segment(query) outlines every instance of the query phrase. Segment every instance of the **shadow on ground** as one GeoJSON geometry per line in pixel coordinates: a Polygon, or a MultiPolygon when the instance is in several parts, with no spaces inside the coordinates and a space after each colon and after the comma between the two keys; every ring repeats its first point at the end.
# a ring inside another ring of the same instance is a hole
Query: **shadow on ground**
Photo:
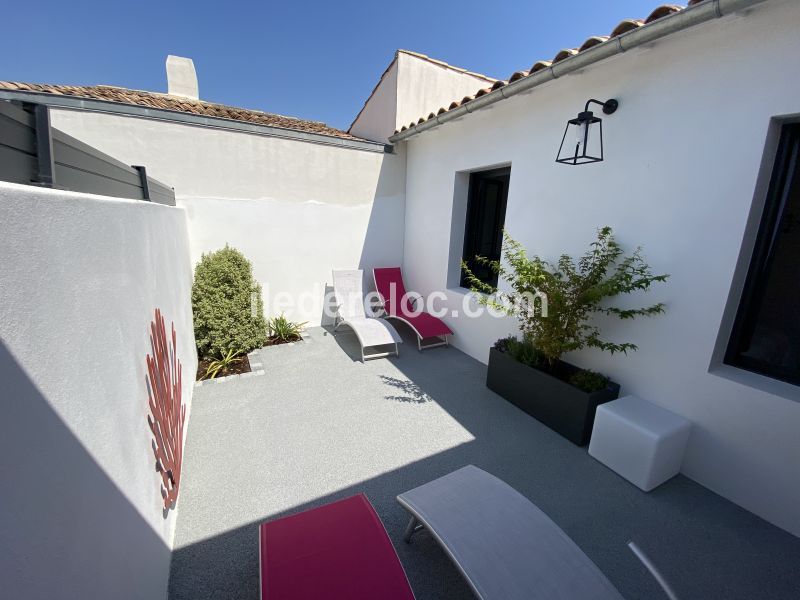
{"type": "Polygon", "coordinates": [[[668,577],[681,598],[800,598],[800,541],[680,475],[647,495],[589,457],[585,448],[576,447],[485,388],[485,367],[454,348],[439,348],[419,353],[408,338],[399,358],[355,363],[350,355],[358,351],[355,338],[315,329],[306,343],[261,351],[268,376],[197,390],[189,432],[170,585],[170,599],[236,598],[258,599],[258,523],[362,492],[372,501],[397,550],[418,600],[472,598],[471,592],[434,540],[423,531],[409,545],[401,541],[408,516],[396,502],[395,495],[468,464],[474,464],[507,481],[552,517],[612,581],[627,599],[664,597],[654,581],[625,545],[634,539],[668,577]]]}

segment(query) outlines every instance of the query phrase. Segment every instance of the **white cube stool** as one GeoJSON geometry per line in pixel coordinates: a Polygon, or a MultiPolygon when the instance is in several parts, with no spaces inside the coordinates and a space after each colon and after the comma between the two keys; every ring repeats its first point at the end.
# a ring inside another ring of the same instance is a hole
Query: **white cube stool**
{"type": "Polygon", "coordinates": [[[679,472],[691,427],[689,421],[667,410],[633,396],[627,396],[617,400],[602,404],[597,409],[589,450],[589,454],[644,491],[649,491],[671,478],[679,472]]]}

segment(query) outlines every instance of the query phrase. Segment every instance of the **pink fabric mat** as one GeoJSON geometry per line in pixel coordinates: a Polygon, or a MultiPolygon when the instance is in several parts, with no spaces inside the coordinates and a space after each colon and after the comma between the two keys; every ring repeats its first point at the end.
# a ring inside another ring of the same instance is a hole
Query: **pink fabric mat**
{"type": "Polygon", "coordinates": [[[259,528],[261,591],[261,600],[378,600],[415,600],[404,571],[380,519],[364,493],[342,500],[262,524],[259,528]]]}
{"type": "Polygon", "coordinates": [[[404,285],[401,270],[398,266],[389,268],[374,268],[374,276],[377,290],[384,301],[384,307],[388,316],[403,319],[411,325],[423,339],[431,337],[449,335],[454,332],[440,319],[424,312],[415,314],[410,299],[406,296],[407,292],[404,285]]]}

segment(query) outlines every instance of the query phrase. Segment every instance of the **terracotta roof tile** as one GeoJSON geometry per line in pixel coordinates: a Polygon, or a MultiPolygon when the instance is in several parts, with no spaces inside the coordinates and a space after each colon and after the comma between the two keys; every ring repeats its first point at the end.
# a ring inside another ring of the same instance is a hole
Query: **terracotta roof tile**
{"type": "Polygon", "coordinates": [[[671,5],[662,5],[653,10],[649,16],[645,20],[645,25],[652,22],[663,17],[680,11],[683,7],[679,5],[669,4],[671,5]]]}
{"type": "Polygon", "coordinates": [[[540,60],[533,64],[529,71],[529,74],[532,74],[549,67],[552,65],[552,61],[546,60],[540,60]]]}
{"type": "Polygon", "coordinates": [[[0,89],[19,91],[26,91],[86,98],[181,112],[210,117],[227,119],[267,126],[347,139],[359,140],[362,139],[317,121],[311,121],[254,110],[234,107],[203,101],[176,97],[161,93],[142,91],[103,85],[93,86],[74,86],[38,84],[0,81],[0,89]]]}
{"type": "Polygon", "coordinates": [[[564,49],[559,52],[555,56],[552,61],[553,64],[557,63],[578,53],[578,49],[574,48],[567,48],[569,49],[564,49]]]}
{"type": "MultiPolygon", "coordinates": [[[[561,50],[552,60],[540,60],[535,62],[529,70],[520,70],[512,74],[506,82],[498,80],[491,87],[478,90],[474,96],[467,96],[459,101],[454,101],[446,108],[442,107],[438,110],[437,116],[459,107],[478,97],[484,96],[488,93],[506,85],[528,77],[574,55],[605,43],[614,38],[641,27],[667,16],[683,10],[682,6],[674,4],[663,4],[654,9],[646,19],[624,19],[614,28],[608,36],[591,36],[578,48],[569,48],[561,50]]],[[[707,0],[688,0],[688,6],[693,6],[707,0]]],[[[405,131],[409,127],[404,127],[394,133],[405,131]]]]}
{"type": "Polygon", "coordinates": [[[583,43],[578,50],[578,52],[582,52],[590,48],[600,44],[608,40],[610,36],[592,36],[583,43]]]}
{"type": "Polygon", "coordinates": [[[611,33],[609,37],[613,38],[635,29],[644,25],[644,21],[641,19],[625,19],[618,24],[611,33]]]}

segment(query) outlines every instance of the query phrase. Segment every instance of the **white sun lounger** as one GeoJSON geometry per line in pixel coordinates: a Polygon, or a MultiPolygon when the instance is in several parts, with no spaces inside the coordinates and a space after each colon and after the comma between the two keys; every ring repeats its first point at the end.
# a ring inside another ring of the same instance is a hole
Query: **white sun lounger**
{"type": "Polygon", "coordinates": [[[336,305],[336,315],[334,319],[334,332],[342,324],[348,325],[353,331],[357,337],[361,346],[361,352],[362,362],[369,358],[378,358],[392,355],[399,356],[399,343],[402,343],[402,339],[393,326],[384,319],[367,316],[364,308],[363,279],[363,270],[333,270],[333,287],[336,305]],[[365,354],[365,348],[392,344],[396,347],[394,352],[384,352],[365,354]]]}
{"type": "Polygon", "coordinates": [[[399,495],[396,500],[412,514],[404,539],[408,543],[415,531],[424,528],[428,530],[454,562],[478,598],[484,600],[575,600],[580,599],[603,600],[622,600],[622,596],[599,569],[561,529],[541,510],[505,482],[471,464],[438,479],[399,495]]]}

